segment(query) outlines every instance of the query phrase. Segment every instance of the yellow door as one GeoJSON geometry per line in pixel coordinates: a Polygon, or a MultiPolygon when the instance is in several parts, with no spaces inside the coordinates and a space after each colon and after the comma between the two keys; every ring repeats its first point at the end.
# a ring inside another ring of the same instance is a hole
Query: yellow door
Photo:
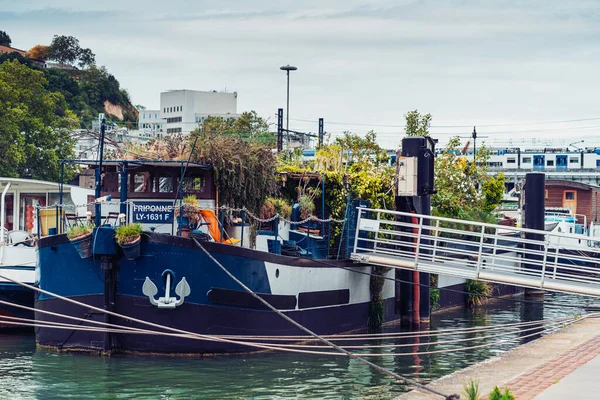
{"type": "Polygon", "coordinates": [[[577,195],[576,191],[572,190],[565,190],[563,193],[563,207],[571,209],[573,214],[576,214],[577,210],[577,195]]]}

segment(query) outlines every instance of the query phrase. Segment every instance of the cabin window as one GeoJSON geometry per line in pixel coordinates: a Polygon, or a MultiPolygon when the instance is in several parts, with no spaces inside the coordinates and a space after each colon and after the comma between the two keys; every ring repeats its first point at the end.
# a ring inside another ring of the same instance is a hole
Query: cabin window
{"type": "Polygon", "coordinates": [[[134,173],[133,192],[137,193],[142,192],[152,192],[152,187],[150,178],[150,174],[147,172],[140,173],[134,173]]]}
{"type": "Polygon", "coordinates": [[[554,160],[547,160],[547,166],[554,166],[554,160]]]}
{"type": "Polygon", "coordinates": [[[546,188],[545,193],[545,199],[548,199],[548,191],[546,188]]]}
{"type": "Polygon", "coordinates": [[[188,177],[184,178],[183,186],[184,190],[184,192],[200,192],[204,191],[204,189],[206,185],[205,177],[203,176],[199,176],[195,177],[188,177]]]}
{"type": "Polygon", "coordinates": [[[575,200],[575,192],[573,191],[566,191],[565,194],[565,200],[575,200]]]}
{"type": "Polygon", "coordinates": [[[532,161],[531,157],[523,157],[523,163],[531,163],[531,159],[532,161]]]}
{"type": "Polygon", "coordinates": [[[571,157],[569,161],[570,163],[577,164],[579,163],[579,158],[577,157],[571,157]]]}
{"type": "Polygon", "coordinates": [[[516,163],[516,159],[513,157],[511,157],[507,159],[507,163],[510,164],[514,164],[516,163]]]}
{"type": "Polygon", "coordinates": [[[159,183],[158,192],[161,193],[172,193],[174,188],[173,181],[173,177],[171,176],[160,176],[158,179],[158,185],[159,183]]]}

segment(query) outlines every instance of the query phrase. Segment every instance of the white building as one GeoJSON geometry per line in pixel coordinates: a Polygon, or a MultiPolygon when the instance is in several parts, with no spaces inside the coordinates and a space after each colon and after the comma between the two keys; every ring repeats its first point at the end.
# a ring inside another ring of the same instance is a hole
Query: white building
{"type": "Polygon", "coordinates": [[[174,90],[160,93],[160,110],[162,119],[165,123],[165,132],[168,134],[183,133],[188,133],[200,127],[205,118],[209,116],[218,117],[225,119],[236,119],[240,116],[237,113],[237,92],[197,91],[196,90],[174,90]]]}

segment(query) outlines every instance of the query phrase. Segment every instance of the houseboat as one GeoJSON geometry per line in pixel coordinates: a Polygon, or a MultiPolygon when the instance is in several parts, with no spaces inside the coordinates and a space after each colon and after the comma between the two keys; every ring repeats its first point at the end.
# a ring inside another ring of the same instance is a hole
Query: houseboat
{"type": "MultiPolygon", "coordinates": [[[[40,206],[44,207],[60,203],[67,205],[72,204],[85,204],[91,191],[76,186],[62,185],[62,196],[60,185],[56,183],[29,179],[5,178],[0,178],[0,190],[1,194],[0,217],[1,224],[0,235],[0,270],[2,275],[25,283],[32,284],[36,282],[35,271],[37,256],[37,240],[52,233],[56,234],[58,230],[66,228],[60,223],[69,223],[75,219],[60,218],[56,208],[42,210],[38,217],[37,212],[40,206]]],[[[0,304],[0,315],[5,316],[33,319],[33,312],[10,306],[13,303],[33,307],[34,299],[33,291],[0,277],[0,300],[7,303],[0,304]]],[[[14,327],[6,317],[0,324],[0,328],[14,327]]]]}
{"type": "MultiPolygon", "coordinates": [[[[294,223],[287,229],[264,232],[264,225],[258,235],[268,235],[266,249],[249,248],[250,233],[242,228],[240,238],[227,237],[220,218],[212,167],[208,165],[182,161],[143,161],[120,160],[103,162],[101,189],[96,199],[113,199],[99,205],[93,211],[101,210],[103,224],[95,227],[88,254],[81,255],[64,233],[43,237],[39,241],[39,288],[45,291],[35,299],[36,320],[45,323],[73,323],[69,320],[44,313],[49,311],[57,314],[118,325],[122,329],[132,328],[151,329],[141,321],[198,335],[272,335],[281,336],[304,334],[256,299],[228,275],[221,266],[275,308],[316,333],[333,334],[367,327],[371,299],[370,276],[342,268],[352,265],[350,261],[322,260],[320,252],[301,247],[306,243],[324,243],[324,223],[309,226],[303,235],[294,223]],[[140,223],[143,228],[138,256],[131,257],[114,244],[113,232],[117,225],[140,223]],[[181,199],[195,196],[193,207],[202,217],[196,226],[187,227],[181,199]],[[282,246],[296,248],[296,252],[282,252],[282,246]],[[109,315],[96,311],[103,308],[114,313],[109,315]],[[295,242],[290,241],[290,231],[294,231],[295,242]],[[67,302],[54,294],[79,303],[67,302]]],[[[251,351],[257,349],[238,343],[148,334],[105,332],[98,330],[57,329],[42,326],[35,331],[38,345],[70,350],[183,354],[207,354],[251,351]]],[[[386,320],[394,319],[394,285],[387,280],[381,292],[386,320]]],[[[370,273],[370,267],[353,265],[354,270],[370,273]]],[[[83,328],[96,325],[81,321],[83,328]]]]}

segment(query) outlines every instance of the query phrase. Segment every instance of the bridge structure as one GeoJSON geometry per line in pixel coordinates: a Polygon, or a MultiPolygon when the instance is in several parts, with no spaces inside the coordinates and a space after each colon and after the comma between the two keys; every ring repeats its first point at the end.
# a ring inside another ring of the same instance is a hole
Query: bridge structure
{"type": "Polygon", "coordinates": [[[588,236],[561,232],[554,232],[475,222],[419,214],[367,208],[359,208],[356,233],[351,259],[357,262],[409,270],[532,288],[600,297],[600,243],[588,236]]]}

